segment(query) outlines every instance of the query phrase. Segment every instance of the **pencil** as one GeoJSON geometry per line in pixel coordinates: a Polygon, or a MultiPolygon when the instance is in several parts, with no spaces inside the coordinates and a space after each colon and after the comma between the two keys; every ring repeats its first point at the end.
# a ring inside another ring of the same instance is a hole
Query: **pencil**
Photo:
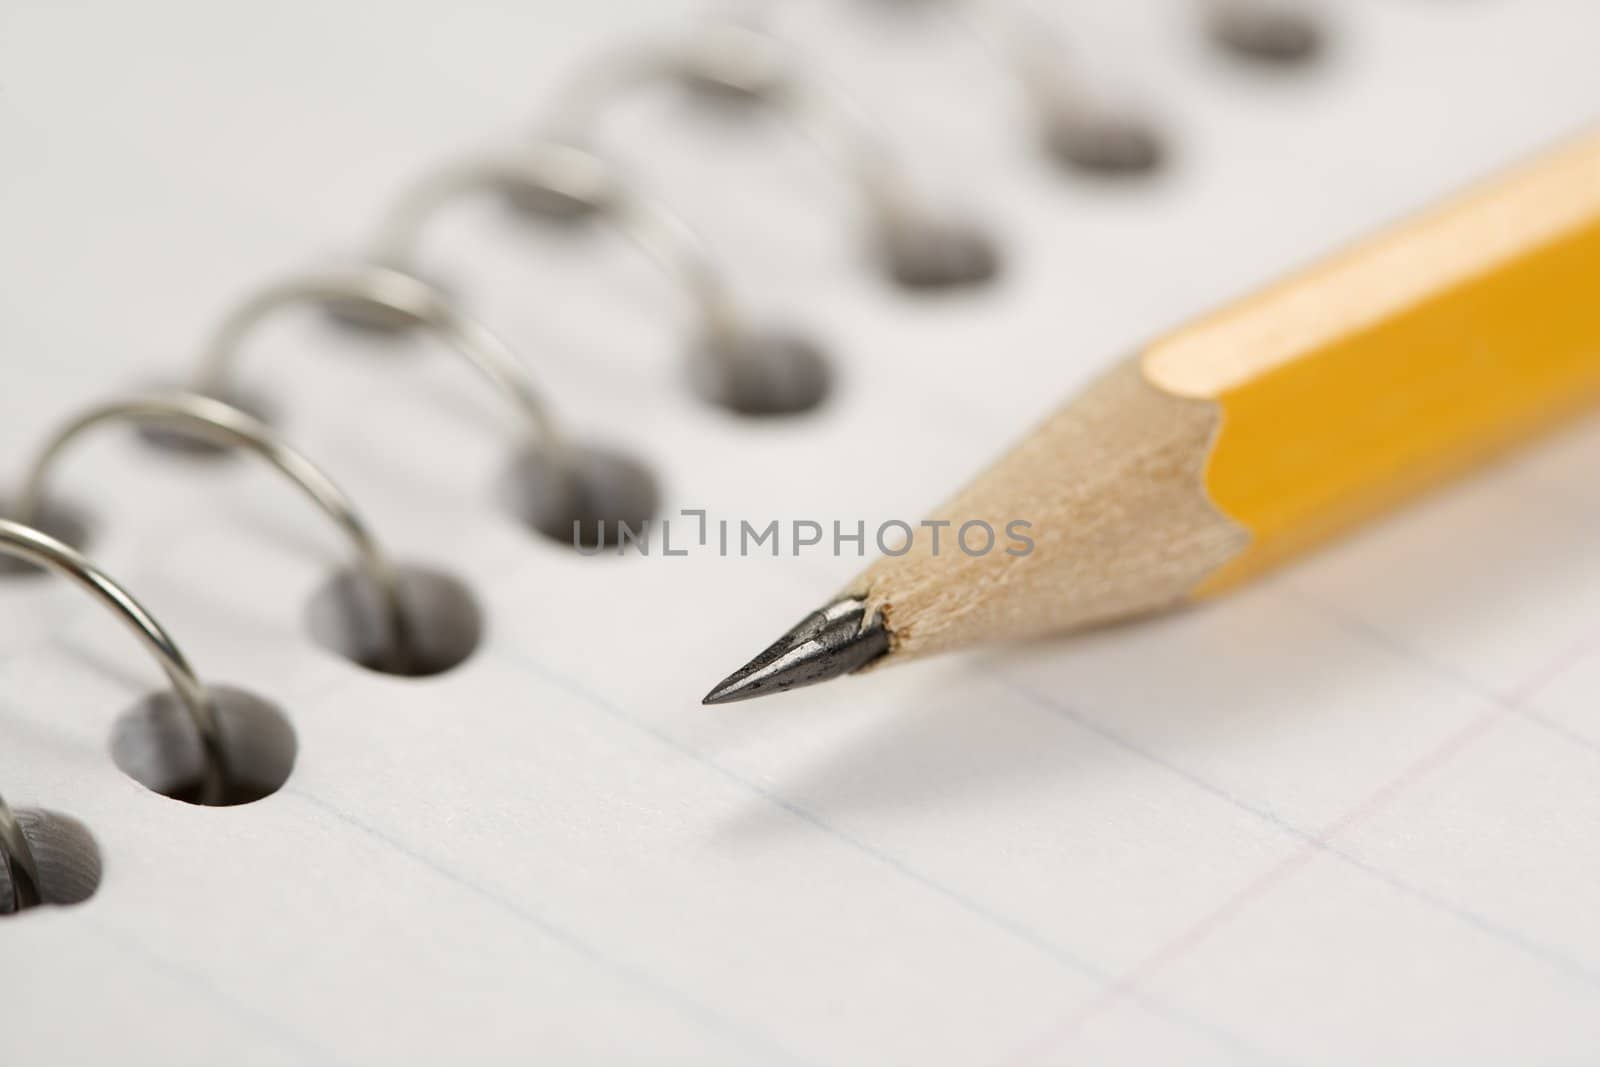
{"type": "Polygon", "coordinates": [[[793,688],[864,668],[983,643],[1033,638],[1155,612],[1223,592],[1594,404],[1600,397],[1600,131],[1594,131],[1257,293],[1177,330],[1111,369],[1049,418],[915,530],[907,552],[876,561],[834,598],[713,689],[704,702],[725,703],[793,688]],[[1021,521],[1028,550],[961,551],[950,533],[972,522],[999,532],[1021,521]]]}

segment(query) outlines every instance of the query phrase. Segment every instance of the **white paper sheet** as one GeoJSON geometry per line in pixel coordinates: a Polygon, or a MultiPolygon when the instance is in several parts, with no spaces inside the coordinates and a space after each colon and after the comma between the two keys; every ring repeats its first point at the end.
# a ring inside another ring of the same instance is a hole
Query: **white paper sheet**
{"type": "MultiPolygon", "coordinates": [[[[91,902],[0,919],[0,1063],[730,1063],[863,1064],[1588,1062],[1600,1041],[1600,423],[1592,419],[1222,603],[1080,639],[950,657],[751,705],[701,709],[701,693],[861,566],[853,556],[582,558],[523,531],[495,503],[515,424],[497,398],[440,349],[350,337],[309,314],[286,313],[252,340],[244,364],[294,440],[338,477],[400,556],[448,569],[471,586],[490,622],[478,655],[453,673],[414,682],[366,673],[312,644],[303,618],[308,597],[345,555],[329,527],[260,468],[178,464],[109,431],[61,470],[60,492],[92,511],[95,555],[167,623],[204,675],[276,701],[295,726],[300,760],[282,792],[247,808],[191,808],[138,787],[110,761],[111,724],[159,681],[152,663],[88,600],[64,583],[0,584],[0,793],[83,819],[103,849],[106,876],[91,902]]],[[[616,117],[604,140],[703,233],[753,306],[826,339],[844,374],[836,401],[814,417],[768,425],[709,412],[681,384],[685,315],[673,292],[618,241],[519,229],[494,210],[462,207],[430,234],[427,262],[523,353],[575,426],[649,459],[664,483],[666,513],[704,507],[713,519],[913,520],[1086,377],[1157,332],[1600,116],[1600,9],[1585,1],[1336,4],[1337,48],[1315,73],[1241,72],[1206,52],[1184,2],[1063,6],[1056,15],[1100,84],[1146,102],[1178,139],[1169,174],[1131,187],[1057,174],[1034,152],[1008,84],[975,44],[941,23],[842,2],[788,9],[778,22],[802,51],[871,110],[932,186],[994,223],[1008,254],[1004,283],[971,296],[905,297],[871,275],[847,190],[799,143],[655,99],[616,117]]],[[[387,197],[421,168],[529,127],[541,97],[605,43],[689,17],[693,5],[602,4],[7,4],[0,14],[0,443],[15,481],[34,441],[75,405],[184,373],[221,310],[260,280],[353,251],[387,197]]]]}

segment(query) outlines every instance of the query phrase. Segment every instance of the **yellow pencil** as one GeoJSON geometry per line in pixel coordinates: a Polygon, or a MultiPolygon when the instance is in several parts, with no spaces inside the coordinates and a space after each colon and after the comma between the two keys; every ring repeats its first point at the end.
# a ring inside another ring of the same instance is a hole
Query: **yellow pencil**
{"type": "Polygon", "coordinates": [[[1225,590],[1600,400],[1600,133],[1592,133],[1159,340],[1088,387],[954,498],[916,531],[906,553],[877,560],[826,607],[812,614],[707,695],[706,703],[724,703],[809,684],[865,667],[980,643],[1039,636],[1156,611],[1225,590]],[[966,524],[1001,531],[1020,521],[1021,538],[983,552],[962,550],[950,534],[966,524]]]}

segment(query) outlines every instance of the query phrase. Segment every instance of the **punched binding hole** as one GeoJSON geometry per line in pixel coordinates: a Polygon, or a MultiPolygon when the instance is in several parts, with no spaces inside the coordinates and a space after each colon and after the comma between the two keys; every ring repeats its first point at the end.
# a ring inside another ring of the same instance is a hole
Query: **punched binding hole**
{"type": "MultiPolygon", "coordinates": [[[[86,510],[67,502],[53,498],[39,504],[30,518],[32,527],[77,550],[83,550],[91,538],[91,524],[86,510]]],[[[48,573],[47,569],[25,558],[7,554],[0,554],[0,577],[36,577],[48,573]]],[[[0,498],[0,517],[15,515],[15,501],[10,498],[0,498]]]]}
{"type": "Polygon", "coordinates": [[[102,862],[99,848],[89,829],[77,819],[55,811],[30,808],[8,809],[0,798],[0,820],[10,816],[21,839],[16,855],[0,840],[0,917],[15,915],[39,905],[74,905],[93,897],[102,879],[102,862]]]}
{"type": "Polygon", "coordinates": [[[306,622],[312,638],[324,648],[368,670],[403,677],[426,677],[441,674],[458,666],[472,655],[481,641],[484,625],[482,610],[465,584],[444,572],[416,566],[398,565],[393,567],[394,590],[405,625],[404,647],[397,656],[392,615],[383,592],[364,569],[342,569],[315,592],[307,607],[306,622]]]}
{"type": "Polygon", "coordinates": [[[901,287],[909,290],[934,292],[974,285],[994,279],[1000,273],[1002,257],[995,241],[981,228],[965,220],[931,217],[880,228],[878,253],[889,276],[901,287]]]}
{"type": "Polygon", "coordinates": [[[278,791],[289,778],[297,753],[297,739],[287,718],[272,703],[245,691],[224,685],[207,686],[208,703],[215,726],[220,782],[207,783],[210,757],[186,707],[170,689],[152,693],[116,720],[110,746],[113,761],[124,773],[152,791],[186,803],[213,806],[231,806],[252,803],[278,791]]]}
{"type": "Polygon", "coordinates": [[[1213,0],[1207,23],[1208,32],[1216,45],[1237,58],[1267,67],[1289,67],[1311,63],[1324,49],[1325,44],[1323,27],[1313,12],[1290,0],[1213,0]]]}
{"type": "Polygon", "coordinates": [[[1058,161],[1085,173],[1109,177],[1127,177],[1152,174],[1161,169],[1167,158],[1168,150],[1161,134],[1139,117],[1100,109],[1063,108],[1044,125],[1042,135],[1046,151],[1058,161]]]}
{"type": "Polygon", "coordinates": [[[702,339],[689,365],[691,385],[705,400],[739,416],[758,417],[799,415],[821,406],[832,390],[833,376],[830,365],[821,348],[802,335],[773,330],[748,330],[702,339]]]}
{"type": "Polygon", "coordinates": [[[593,446],[569,445],[558,451],[536,448],[523,451],[515,458],[502,482],[502,498],[512,514],[538,533],[569,548],[594,549],[617,546],[623,525],[639,532],[659,508],[659,493],[654,475],[642,463],[625,454],[593,446]]]}

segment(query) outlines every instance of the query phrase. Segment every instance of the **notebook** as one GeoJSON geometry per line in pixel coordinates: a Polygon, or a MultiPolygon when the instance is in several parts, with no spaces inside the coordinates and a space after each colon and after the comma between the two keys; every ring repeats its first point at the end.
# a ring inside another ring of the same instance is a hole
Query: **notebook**
{"type": "MultiPolygon", "coordinates": [[[[338,481],[395,559],[458,579],[483,625],[463,663],[421,679],[368,671],[333,649],[317,598],[353,555],[332,524],[258,461],[172,456],[112,426],[87,434],[51,477],[51,497],[84,513],[90,556],[166,625],[202,678],[266,700],[293,731],[293,770],[270,797],[230,808],[183,804],[135,782],[112,753],[120,722],[166,684],[153,660],[102,608],[62,579],[0,577],[0,793],[17,810],[68,816],[93,838],[102,870],[88,900],[0,916],[0,1063],[731,1064],[1578,1063],[1600,1048],[1600,478],[1600,421],[1577,424],[1238,594],[1174,616],[1066,640],[952,656],[751,704],[703,709],[702,692],[863,566],[855,545],[792,548],[794,523],[914,521],[1076,386],[1145,339],[1591,123],[1600,115],[1600,10],[1585,2],[1353,2],[1322,7],[1327,47],[1304,67],[1241,64],[1206,39],[1199,0],[1038,5],[1078,83],[1160,132],[1166,152],[1155,173],[1119,178],[1064,170],[1044,154],[1002,55],[945,6],[818,0],[757,11],[806,71],[858,109],[940,208],[985,227],[1001,257],[990,285],[905,293],[877,269],[849,176],[781,121],[646,90],[611,111],[592,143],[697,234],[750,315],[808,338],[834,371],[825,403],[795,417],[742,417],[705,402],[686,372],[693,315],[679,286],[607,228],[528,224],[490,197],[467,197],[431,222],[418,262],[522,358],[571,432],[637,459],[660,489],[650,550],[583,554],[529,530],[507,504],[505,479],[523,430],[517,411],[437,339],[349,331],[307,307],[273,313],[240,346],[237,372],[278,430],[338,481]],[[781,549],[720,550],[720,522],[780,525],[781,549]]],[[[0,338],[6,495],[45,436],[84,405],[186,380],[220,317],[263,283],[357,257],[392,198],[431,169],[542,130],[560,89],[619,44],[684,33],[708,15],[699,3],[322,4],[12,4],[0,17],[0,338]]]]}

